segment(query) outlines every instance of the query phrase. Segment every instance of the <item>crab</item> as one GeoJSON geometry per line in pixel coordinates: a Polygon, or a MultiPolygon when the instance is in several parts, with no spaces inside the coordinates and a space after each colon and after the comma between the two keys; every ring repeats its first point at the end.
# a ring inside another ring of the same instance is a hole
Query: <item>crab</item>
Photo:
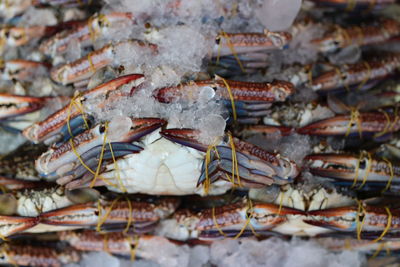
{"type": "Polygon", "coordinates": [[[210,151],[210,144],[200,142],[200,131],[188,129],[164,129],[159,127],[166,127],[166,121],[155,118],[139,119],[124,117],[112,121],[108,124],[100,124],[93,128],[84,132],[57,148],[52,148],[41,156],[36,162],[36,168],[41,176],[48,180],[54,180],[70,189],[89,186],[90,184],[98,186],[107,186],[109,190],[120,192],[173,195],[202,194],[221,194],[234,186],[257,187],[278,183],[287,183],[297,176],[298,169],[295,163],[280,155],[268,152],[258,147],[230,136],[218,136],[210,151]],[[96,167],[102,165],[102,159],[106,163],[103,168],[94,171],[96,167]],[[77,157],[75,152],[82,156],[77,157]]]}
{"type": "Polygon", "coordinates": [[[97,39],[106,37],[107,33],[118,27],[126,27],[134,19],[131,13],[114,12],[107,14],[95,14],[86,21],[82,22],[74,28],[62,31],[41,42],[39,49],[40,51],[49,56],[63,54],[73,42],[78,41],[81,48],[89,48],[97,39]]]}

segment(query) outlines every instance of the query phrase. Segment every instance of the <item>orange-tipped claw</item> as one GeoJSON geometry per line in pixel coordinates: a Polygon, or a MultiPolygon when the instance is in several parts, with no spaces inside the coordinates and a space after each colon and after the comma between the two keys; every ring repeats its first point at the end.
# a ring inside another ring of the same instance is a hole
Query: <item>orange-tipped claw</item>
{"type": "MultiPolygon", "coordinates": [[[[129,74],[131,75],[122,76],[84,92],[81,96],[73,100],[74,102],[67,105],[44,120],[33,125],[27,128],[23,131],[23,135],[28,139],[36,143],[48,140],[52,142],[57,141],[63,137],[60,132],[62,132],[69,120],[71,128],[72,128],[75,118],[85,115],[81,109],[86,100],[95,98],[104,95],[109,95],[116,92],[121,86],[135,81],[134,89],[136,87],[136,83],[142,83],[144,76],[141,74],[129,74]]],[[[83,119],[77,124],[84,124],[83,119]]],[[[80,126],[76,126],[77,129],[80,126]]]]}
{"type": "Polygon", "coordinates": [[[400,123],[397,123],[396,115],[383,112],[365,112],[365,113],[354,111],[353,114],[345,115],[338,115],[334,117],[318,121],[297,129],[297,132],[301,134],[325,136],[338,135],[363,136],[364,133],[367,136],[373,134],[382,135],[400,130],[400,123]]]}
{"type": "Polygon", "coordinates": [[[205,144],[201,143],[197,140],[199,140],[200,131],[192,129],[165,129],[160,132],[160,133],[163,137],[173,142],[175,142],[185,146],[191,147],[200,151],[206,152],[208,146],[205,144]]]}
{"type": "Polygon", "coordinates": [[[328,228],[341,231],[352,231],[356,230],[357,224],[358,211],[357,207],[345,207],[333,208],[322,210],[311,211],[307,212],[307,218],[303,221],[312,225],[328,228]]]}
{"type": "Polygon", "coordinates": [[[39,221],[37,217],[30,217],[8,216],[0,216],[0,237],[4,238],[12,235],[20,233],[28,229],[33,227],[38,224],[39,221]]]}
{"type": "Polygon", "coordinates": [[[98,220],[98,210],[95,205],[95,203],[90,203],[84,204],[75,205],[67,207],[44,213],[39,216],[41,223],[46,224],[54,225],[71,226],[93,226],[97,224],[98,220]]]}
{"type": "Polygon", "coordinates": [[[45,105],[46,98],[15,95],[8,94],[4,93],[0,93],[0,120],[2,120],[32,112],[39,110],[45,105]]]}

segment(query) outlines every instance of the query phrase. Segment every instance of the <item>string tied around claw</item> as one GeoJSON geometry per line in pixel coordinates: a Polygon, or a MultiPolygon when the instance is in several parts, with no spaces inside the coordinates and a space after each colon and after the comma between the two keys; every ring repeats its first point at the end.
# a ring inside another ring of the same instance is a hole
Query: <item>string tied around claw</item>
{"type": "Polygon", "coordinates": [[[223,37],[226,41],[227,45],[231,51],[240,68],[243,73],[246,73],[246,71],[240,59],[232,42],[230,38],[226,32],[222,31],[216,38],[216,40],[219,40],[218,52],[216,62],[217,66],[219,64],[221,47],[222,47],[222,39],[223,37]]]}

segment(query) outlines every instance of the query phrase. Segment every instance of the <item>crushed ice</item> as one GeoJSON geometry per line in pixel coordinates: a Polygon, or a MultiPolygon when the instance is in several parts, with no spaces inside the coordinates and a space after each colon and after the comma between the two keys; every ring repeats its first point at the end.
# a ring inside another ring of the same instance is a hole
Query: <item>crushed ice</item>
{"type": "Polygon", "coordinates": [[[182,267],[200,267],[204,266],[237,267],[256,267],[260,266],[267,267],[281,266],[286,267],[294,266],[299,267],[316,267],[320,266],[331,267],[354,267],[363,266],[366,261],[365,257],[361,254],[352,250],[335,253],[328,250],[315,242],[296,239],[289,241],[273,238],[261,241],[249,238],[245,238],[237,240],[229,239],[221,241],[214,241],[210,247],[198,245],[191,247],[187,245],[177,245],[167,241],[155,244],[148,248],[152,252],[157,251],[157,253],[144,254],[133,262],[126,260],[121,260],[104,252],[87,253],[79,264],[70,264],[66,267],[87,267],[91,266],[102,267],[117,267],[140,266],[151,267],[155,266],[182,267]]]}

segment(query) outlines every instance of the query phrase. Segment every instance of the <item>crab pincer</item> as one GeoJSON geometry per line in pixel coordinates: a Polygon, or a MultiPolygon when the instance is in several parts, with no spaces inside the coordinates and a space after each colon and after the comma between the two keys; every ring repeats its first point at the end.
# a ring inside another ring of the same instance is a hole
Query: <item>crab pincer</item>
{"type": "Polygon", "coordinates": [[[57,111],[42,121],[32,125],[23,131],[23,135],[29,140],[36,143],[43,142],[50,144],[62,140],[66,141],[77,134],[81,132],[90,125],[85,125],[90,120],[84,109],[85,102],[95,99],[97,97],[105,97],[107,99],[114,94],[121,95],[122,93],[117,90],[122,86],[128,84],[132,84],[133,89],[134,88],[144,81],[142,74],[129,74],[131,75],[122,76],[86,91],[71,100],[70,104],[57,111]]]}

